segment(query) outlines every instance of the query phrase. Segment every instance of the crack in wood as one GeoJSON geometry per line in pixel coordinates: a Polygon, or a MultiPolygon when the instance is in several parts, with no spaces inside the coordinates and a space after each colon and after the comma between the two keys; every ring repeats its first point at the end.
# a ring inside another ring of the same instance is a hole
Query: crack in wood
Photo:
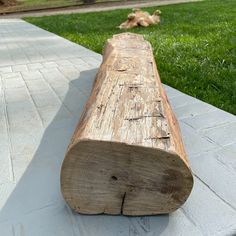
{"type": "Polygon", "coordinates": [[[137,117],[129,118],[125,118],[124,120],[132,121],[141,120],[139,119],[149,118],[160,117],[165,118],[163,114],[161,112],[160,114],[154,115],[145,115],[137,117]]]}
{"type": "Polygon", "coordinates": [[[97,109],[101,110],[104,105],[102,104],[98,106],[97,105],[97,109]]]}
{"type": "Polygon", "coordinates": [[[128,88],[130,89],[135,88],[136,89],[141,87],[139,86],[129,86],[128,88]]]}
{"type": "Polygon", "coordinates": [[[120,88],[122,86],[135,87],[145,87],[143,85],[145,84],[141,83],[122,83],[124,84],[119,84],[120,88]]]}
{"type": "Polygon", "coordinates": [[[116,71],[120,72],[127,71],[127,69],[117,69],[116,71]]]}
{"type": "Polygon", "coordinates": [[[154,140],[159,139],[157,140],[164,139],[170,139],[170,136],[162,136],[158,137],[150,137],[143,139],[146,140],[154,140]]]}
{"type": "Polygon", "coordinates": [[[125,192],[122,198],[121,209],[120,214],[123,215],[124,201],[125,203],[126,192],[125,192]]]}

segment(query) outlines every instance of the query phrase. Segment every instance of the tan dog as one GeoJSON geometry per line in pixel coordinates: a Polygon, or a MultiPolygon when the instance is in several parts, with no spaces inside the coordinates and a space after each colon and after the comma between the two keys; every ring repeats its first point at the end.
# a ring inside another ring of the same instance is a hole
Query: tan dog
{"type": "Polygon", "coordinates": [[[118,28],[123,29],[128,29],[133,28],[139,26],[148,27],[146,26],[157,24],[160,22],[160,17],[161,11],[157,10],[151,15],[147,12],[145,12],[139,9],[133,9],[133,12],[128,15],[128,17],[127,21],[123,22],[118,28]]]}

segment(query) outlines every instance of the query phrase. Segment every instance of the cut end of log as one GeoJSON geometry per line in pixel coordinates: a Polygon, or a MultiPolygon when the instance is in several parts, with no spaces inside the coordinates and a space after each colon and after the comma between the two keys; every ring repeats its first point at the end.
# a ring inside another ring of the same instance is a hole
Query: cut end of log
{"type": "Polygon", "coordinates": [[[193,183],[192,175],[189,169],[177,154],[149,148],[118,143],[94,141],[89,140],[79,142],[69,151],[64,161],[61,174],[61,182],[62,192],[66,201],[73,210],[80,213],[89,214],[99,214],[104,213],[116,215],[151,215],[168,213],[177,209],[185,202],[191,191],[193,183]]]}

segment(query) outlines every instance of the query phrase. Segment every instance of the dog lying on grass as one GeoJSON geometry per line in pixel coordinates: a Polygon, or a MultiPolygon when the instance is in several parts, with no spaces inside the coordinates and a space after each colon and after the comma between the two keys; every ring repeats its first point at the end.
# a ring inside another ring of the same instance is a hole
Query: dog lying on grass
{"type": "Polygon", "coordinates": [[[151,15],[147,12],[145,12],[140,9],[133,9],[133,12],[128,15],[128,19],[119,26],[118,27],[118,28],[123,29],[128,29],[133,28],[139,26],[147,27],[150,25],[154,25],[159,23],[160,21],[160,17],[161,11],[159,10],[153,11],[155,12],[151,15]]]}

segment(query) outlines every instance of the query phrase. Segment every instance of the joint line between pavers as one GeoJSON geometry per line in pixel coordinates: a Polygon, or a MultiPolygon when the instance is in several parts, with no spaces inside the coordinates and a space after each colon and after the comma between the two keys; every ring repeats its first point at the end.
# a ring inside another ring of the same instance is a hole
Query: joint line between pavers
{"type": "Polygon", "coordinates": [[[69,113],[72,114],[73,114],[71,110],[70,112],[70,110],[59,96],[54,89],[46,79],[43,73],[39,70],[39,72],[42,76],[43,79],[48,86],[51,90],[56,96],[58,100],[59,100],[62,105],[64,105],[64,106],[69,113]]]}
{"type": "Polygon", "coordinates": [[[202,183],[216,196],[227,205],[232,209],[235,211],[236,211],[236,208],[224,199],[219,195],[205,182],[198,176],[197,175],[197,174],[193,172],[193,175],[202,183]]]}
{"type": "Polygon", "coordinates": [[[3,90],[3,96],[4,112],[4,118],[6,127],[8,143],[9,155],[10,172],[10,179],[14,184],[15,179],[14,175],[14,171],[12,157],[13,150],[12,147],[12,142],[11,138],[10,129],[9,118],[7,108],[5,94],[5,84],[3,87],[3,82],[1,77],[0,80],[1,78],[1,83],[3,90]]]}
{"type": "Polygon", "coordinates": [[[36,112],[40,121],[42,127],[44,127],[43,120],[38,110],[35,102],[31,94],[27,84],[24,79],[22,72],[20,72],[22,78],[26,87],[27,91],[28,94],[31,99],[32,103],[33,103],[36,110],[36,112]]]}

